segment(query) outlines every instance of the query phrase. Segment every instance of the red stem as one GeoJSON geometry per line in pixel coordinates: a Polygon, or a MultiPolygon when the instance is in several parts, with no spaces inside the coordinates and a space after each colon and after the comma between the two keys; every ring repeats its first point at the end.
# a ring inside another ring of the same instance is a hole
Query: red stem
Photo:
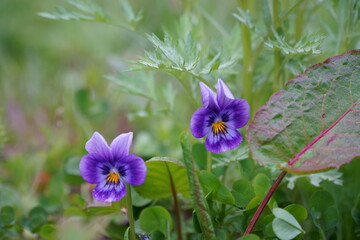
{"type": "Polygon", "coordinates": [[[265,197],[256,211],[251,220],[245,231],[244,236],[250,234],[252,231],[262,212],[266,206],[276,189],[286,174],[288,172],[284,171],[283,170],[271,187],[267,193],[265,197]]]}

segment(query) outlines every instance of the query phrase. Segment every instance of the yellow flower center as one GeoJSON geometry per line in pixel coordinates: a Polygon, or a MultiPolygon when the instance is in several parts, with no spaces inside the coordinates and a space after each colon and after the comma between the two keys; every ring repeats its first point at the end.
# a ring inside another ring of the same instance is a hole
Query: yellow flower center
{"type": "Polygon", "coordinates": [[[110,172],[107,176],[107,182],[112,183],[117,183],[115,184],[119,183],[120,179],[119,173],[115,172],[110,172]]]}
{"type": "Polygon", "coordinates": [[[224,122],[220,121],[213,123],[212,124],[212,131],[216,134],[223,133],[221,132],[226,132],[226,126],[224,122]]]}

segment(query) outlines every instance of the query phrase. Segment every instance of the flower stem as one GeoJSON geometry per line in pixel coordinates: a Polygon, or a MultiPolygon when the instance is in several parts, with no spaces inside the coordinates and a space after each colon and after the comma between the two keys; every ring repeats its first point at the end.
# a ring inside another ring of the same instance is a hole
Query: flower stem
{"type": "Polygon", "coordinates": [[[129,184],[126,184],[126,193],[127,191],[126,197],[127,211],[127,215],[128,217],[130,230],[129,231],[129,238],[130,240],[134,240],[136,239],[135,230],[135,223],[133,214],[132,201],[131,192],[131,188],[129,184]]]}
{"type": "MultiPolygon", "coordinates": [[[[252,64],[251,66],[252,58],[251,33],[250,29],[245,24],[241,24],[241,35],[242,39],[243,55],[243,72],[242,76],[243,84],[243,98],[245,98],[249,103],[251,107],[252,97],[253,78],[252,71],[252,64]]],[[[238,0],[238,6],[245,11],[248,9],[248,1],[244,0],[238,0]]]]}
{"type": "MultiPolygon", "coordinates": [[[[273,74],[274,72],[273,87],[273,92],[275,92],[281,89],[282,83],[280,77],[280,64],[281,66],[280,60],[281,62],[280,56],[280,52],[278,49],[274,49],[274,69],[273,74]]],[[[275,31],[278,32],[278,17],[280,12],[280,8],[278,0],[273,0],[272,3],[272,20],[274,28],[275,31]]]]}
{"type": "Polygon", "coordinates": [[[207,171],[210,172],[212,171],[212,155],[210,151],[207,151],[207,171]]]}
{"type": "Polygon", "coordinates": [[[286,174],[288,172],[284,171],[283,171],[278,177],[273,184],[267,193],[265,197],[256,211],[251,220],[245,231],[244,236],[250,234],[252,231],[262,212],[266,206],[276,189],[286,174]]]}

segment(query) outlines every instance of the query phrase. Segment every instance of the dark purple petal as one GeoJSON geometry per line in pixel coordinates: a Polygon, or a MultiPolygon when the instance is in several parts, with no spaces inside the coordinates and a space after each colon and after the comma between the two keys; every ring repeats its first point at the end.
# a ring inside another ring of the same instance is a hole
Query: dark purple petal
{"type": "Polygon", "coordinates": [[[208,86],[201,82],[200,83],[200,88],[202,99],[202,101],[204,108],[209,108],[215,110],[219,109],[216,98],[215,97],[214,93],[208,86]]]}
{"type": "Polygon", "coordinates": [[[140,185],[144,183],[146,177],[147,169],[146,165],[143,159],[133,154],[124,157],[119,163],[119,167],[118,167],[121,178],[123,180],[127,183],[135,186],[140,185]]]}
{"type": "Polygon", "coordinates": [[[209,133],[206,139],[205,145],[207,150],[216,153],[224,152],[239,146],[242,141],[242,137],[240,133],[235,129],[229,128],[227,128],[227,133],[225,134],[214,134],[211,130],[209,133]]]}
{"type": "Polygon", "coordinates": [[[102,176],[100,167],[106,160],[102,159],[102,158],[99,154],[93,153],[83,156],[80,162],[79,167],[80,173],[84,180],[92,184],[96,184],[103,180],[103,176],[102,176]]]}
{"type": "Polygon", "coordinates": [[[221,109],[225,107],[230,104],[234,97],[229,89],[225,83],[220,79],[218,79],[218,82],[216,87],[217,91],[217,101],[220,108],[221,109]]]}
{"type": "Polygon", "coordinates": [[[108,160],[112,159],[110,149],[106,141],[100,133],[96,132],[95,132],[88,142],[86,143],[85,148],[89,153],[95,153],[101,155],[104,159],[108,159],[108,160]]]}
{"type": "Polygon", "coordinates": [[[243,99],[235,99],[231,101],[231,103],[220,113],[220,117],[221,115],[223,121],[228,125],[236,129],[244,127],[248,122],[250,117],[250,109],[249,105],[247,101],[243,99]]]}
{"type": "Polygon", "coordinates": [[[106,180],[105,180],[98,184],[97,184],[92,193],[93,197],[97,200],[103,202],[117,202],[126,195],[126,187],[124,183],[120,181],[120,183],[118,184],[106,184],[106,180]]]}
{"type": "Polygon", "coordinates": [[[133,133],[132,132],[128,132],[130,133],[121,134],[115,138],[112,142],[110,146],[111,151],[114,158],[115,159],[119,159],[129,154],[130,149],[132,142],[133,137],[133,133]]]}
{"type": "Polygon", "coordinates": [[[197,138],[201,138],[205,136],[208,132],[211,126],[211,122],[210,120],[211,116],[213,113],[210,109],[206,108],[200,108],[194,112],[191,118],[190,126],[193,136],[197,138]]]}

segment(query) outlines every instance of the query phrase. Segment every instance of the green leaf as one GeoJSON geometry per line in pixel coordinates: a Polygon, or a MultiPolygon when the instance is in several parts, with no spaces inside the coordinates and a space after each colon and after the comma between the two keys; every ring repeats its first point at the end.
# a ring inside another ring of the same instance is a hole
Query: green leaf
{"type": "Polygon", "coordinates": [[[271,97],[266,106],[261,107],[255,115],[253,121],[248,128],[247,137],[253,158],[260,164],[276,165],[284,170],[299,173],[306,173],[322,171],[331,168],[337,168],[353,160],[356,156],[360,156],[360,145],[355,143],[360,142],[360,124],[353,119],[359,119],[360,107],[360,72],[358,67],[360,63],[360,50],[352,50],[343,55],[331,58],[322,63],[317,64],[306,70],[304,74],[299,75],[287,83],[283,90],[276,93],[271,97]]]}
{"type": "Polygon", "coordinates": [[[275,234],[278,238],[286,240],[295,238],[298,235],[303,232],[304,232],[301,227],[299,223],[297,221],[290,213],[283,209],[277,208],[273,208],[273,213],[275,217],[272,223],[273,230],[275,234]]]}
{"type": "Polygon", "coordinates": [[[164,208],[159,206],[153,206],[155,207],[150,207],[143,210],[140,215],[139,220],[139,224],[142,230],[143,230],[148,233],[155,232],[153,231],[158,231],[162,232],[165,236],[168,236],[168,233],[172,230],[173,226],[173,222],[171,216],[168,211],[164,208]]]}
{"type": "Polygon", "coordinates": [[[260,240],[260,239],[257,235],[253,234],[249,234],[247,235],[239,238],[236,240],[260,240]]]}
{"type": "Polygon", "coordinates": [[[189,185],[185,166],[180,162],[174,159],[163,157],[156,157],[146,161],[147,171],[147,175],[144,184],[139,186],[135,186],[135,190],[142,196],[146,198],[155,199],[163,198],[168,197],[172,194],[171,189],[171,184],[170,177],[172,178],[176,192],[181,194],[186,197],[189,197],[189,185]]]}
{"type": "Polygon", "coordinates": [[[275,38],[274,40],[267,40],[265,43],[266,46],[272,49],[276,49],[281,51],[283,55],[312,54],[320,54],[321,52],[319,48],[322,42],[326,37],[327,36],[316,34],[303,35],[299,41],[294,44],[289,44],[289,43],[285,41],[285,37],[281,37],[275,30],[273,30],[273,34],[275,38]]]}
{"type": "Polygon", "coordinates": [[[260,173],[256,175],[253,181],[253,186],[255,194],[261,199],[263,199],[270,188],[271,186],[270,180],[265,174],[261,173],[260,173]]]}
{"type": "Polygon", "coordinates": [[[196,164],[200,170],[205,170],[207,167],[207,152],[204,144],[200,143],[197,143],[192,146],[193,157],[196,164]]]}
{"type": "Polygon", "coordinates": [[[319,191],[314,192],[310,198],[309,202],[309,206],[317,211],[321,211],[319,212],[325,211],[325,210],[333,205],[334,205],[334,200],[332,196],[328,191],[321,190],[319,191]]]}
{"type": "Polygon", "coordinates": [[[199,174],[199,180],[204,190],[204,194],[207,195],[211,192],[213,199],[217,200],[225,204],[229,204],[230,205],[234,204],[235,201],[233,196],[229,190],[221,183],[215,175],[209,172],[205,171],[201,171],[199,174]]]}
{"type": "Polygon", "coordinates": [[[255,196],[255,197],[251,199],[249,203],[247,204],[246,209],[246,210],[250,210],[258,206],[262,200],[259,196],[255,196]]]}
{"type": "Polygon", "coordinates": [[[5,206],[1,208],[0,215],[0,226],[3,225],[1,226],[7,227],[13,225],[15,222],[15,212],[13,207],[7,206],[5,206]]]}
{"type": "Polygon", "coordinates": [[[303,222],[307,219],[308,215],[306,208],[300,205],[296,204],[292,204],[285,207],[284,210],[288,211],[291,215],[293,215],[299,223],[301,223],[303,222]]]}
{"type": "Polygon", "coordinates": [[[240,177],[244,179],[248,180],[252,179],[252,175],[254,170],[254,161],[250,158],[247,157],[247,158],[240,161],[239,160],[240,173],[240,177]]]}
{"type": "Polygon", "coordinates": [[[233,183],[232,189],[232,193],[235,199],[235,204],[238,206],[242,207],[246,207],[247,205],[251,200],[251,199],[255,197],[255,193],[252,184],[248,181],[244,179],[241,179],[233,183]]]}
{"type": "Polygon", "coordinates": [[[39,206],[32,209],[29,214],[29,226],[32,232],[38,232],[41,228],[47,221],[47,213],[43,208],[39,206]]]}
{"type": "Polygon", "coordinates": [[[128,227],[125,232],[124,235],[124,240],[129,240],[129,237],[130,227],[128,227]]]}
{"type": "Polygon", "coordinates": [[[85,209],[85,212],[90,216],[102,216],[111,214],[116,213],[120,213],[123,207],[125,207],[125,197],[118,202],[115,202],[110,205],[112,206],[96,207],[89,207],[85,209]]]}
{"type": "Polygon", "coordinates": [[[127,0],[120,0],[120,5],[125,15],[128,22],[131,26],[136,27],[137,23],[142,19],[142,13],[140,10],[136,15],[135,13],[131,6],[127,0]]]}
{"type": "Polygon", "coordinates": [[[249,10],[245,11],[243,9],[239,8],[238,9],[239,13],[237,14],[233,14],[234,17],[242,23],[246,25],[249,29],[252,29],[254,26],[253,18],[249,10]]]}
{"type": "Polygon", "coordinates": [[[167,239],[165,235],[163,233],[159,231],[154,231],[151,235],[151,236],[150,240],[165,240],[167,239]]]}
{"type": "Polygon", "coordinates": [[[52,240],[56,239],[56,226],[52,224],[46,224],[42,226],[39,232],[40,237],[46,240],[52,240]]]}

